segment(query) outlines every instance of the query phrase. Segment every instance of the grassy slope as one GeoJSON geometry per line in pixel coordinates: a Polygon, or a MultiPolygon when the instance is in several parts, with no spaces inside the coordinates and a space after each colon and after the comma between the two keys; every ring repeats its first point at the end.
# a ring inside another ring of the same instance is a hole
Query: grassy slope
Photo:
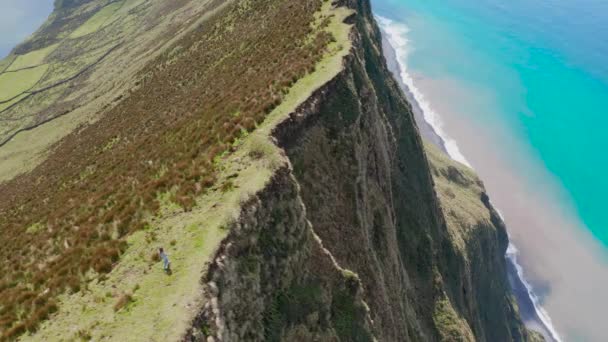
{"type": "Polygon", "coordinates": [[[21,70],[14,72],[6,72],[0,75],[0,101],[7,101],[29,90],[37,84],[47,70],[49,65],[41,65],[33,68],[21,70]]]}
{"type": "Polygon", "coordinates": [[[43,161],[47,148],[76,129],[79,125],[91,118],[91,113],[87,113],[82,110],[71,115],[60,117],[36,129],[23,132],[18,135],[7,144],[0,148],[0,183],[10,180],[17,175],[31,170],[43,161]]]}
{"type": "MultiPolygon", "coordinates": [[[[118,70],[110,70],[101,67],[100,73],[111,81],[110,90],[94,92],[94,101],[86,103],[74,113],[55,119],[35,130],[23,132],[8,144],[0,148],[0,188],[2,180],[9,180],[15,175],[31,169],[45,159],[41,152],[70,133],[81,124],[95,118],[95,111],[108,107],[107,100],[116,96],[123,80],[115,75],[127,78],[127,82],[132,83],[127,75],[139,70],[146,61],[162,52],[162,46],[184,35],[191,26],[204,21],[213,10],[208,7],[209,2],[181,2],[165,10],[161,7],[166,4],[159,3],[145,7],[155,13],[151,13],[162,21],[151,19],[149,24],[154,26],[141,34],[135,45],[131,44],[129,51],[114,58],[112,66],[122,68],[118,70]],[[178,28],[172,28],[171,20],[176,15],[181,15],[183,20],[178,28]],[[155,44],[154,52],[147,51],[149,44],[155,44]],[[168,32],[174,32],[167,36],[162,36],[168,32]],[[146,55],[142,55],[142,49],[146,50],[146,55]],[[201,15],[206,9],[209,13],[201,15]],[[133,56],[138,56],[135,62],[133,56]]],[[[144,3],[140,0],[129,0],[126,5],[121,8],[121,12],[127,13],[131,16],[138,13],[136,5],[144,3]]],[[[6,306],[0,305],[0,325],[4,325],[7,321],[6,316],[6,306]]],[[[4,273],[0,282],[0,291],[4,290],[9,277],[4,273]]],[[[33,105],[42,105],[48,99],[32,99],[33,105]]],[[[125,26],[116,26],[115,30],[127,29],[133,25],[132,21],[125,26]]],[[[4,218],[0,213],[0,229],[6,229],[4,218]]],[[[3,304],[8,297],[3,297],[3,304]]],[[[64,57],[66,63],[71,62],[64,57]]],[[[84,41],[85,45],[91,41],[84,41]]]]}
{"type": "Polygon", "coordinates": [[[4,59],[0,60],[0,72],[4,72],[11,64],[15,59],[17,57],[13,54],[10,55],[5,57],[4,59]]]}
{"type": "Polygon", "coordinates": [[[240,204],[250,195],[262,189],[276,168],[288,161],[270,139],[271,131],[314,91],[331,79],[341,70],[343,58],[351,47],[348,38],[349,26],[341,22],[350,12],[344,8],[332,9],[328,1],[324,3],[323,14],[334,16],[328,28],[337,40],[330,48],[330,52],[317,66],[316,71],[299,80],[291,89],[283,101],[252,134],[242,140],[237,151],[221,162],[218,184],[222,184],[230,177],[234,189],[224,192],[217,186],[208,194],[197,199],[197,205],[193,211],[185,213],[179,207],[166,202],[159,217],[153,220],[150,229],[133,234],[129,239],[129,248],[116,268],[105,281],[92,283],[82,294],[62,297],[60,312],[41,328],[40,332],[23,340],[71,339],[80,336],[91,336],[96,340],[104,336],[113,340],[128,341],[132,340],[161,341],[176,340],[185,330],[190,320],[201,305],[198,301],[202,290],[199,281],[205,270],[203,266],[210,258],[227,232],[224,228],[240,212],[240,204]],[[159,264],[153,265],[149,257],[156,247],[161,245],[167,247],[175,272],[169,277],[161,271],[159,264]],[[124,293],[132,293],[134,301],[121,311],[114,313],[113,307],[118,297],[124,293]],[[264,156],[259,159],[251,157],[253,150],[264,156]],[[132,291],[137,284],[139,289],[132,291]],[[175,246],[170,245],[175,239],[175,246]]]}
{"type": "Polygon", "coordinates": [[[473,170],[454,162],[432,145],[426,144],[425,149],[429,157],[429,161],[432,167],[436,188],[446,216],[452,237],[459,249],[464,251],[467,242],[466,239],[469,234],[474,233],[476,225],[480,222],[485,222],[491,225],[490,213],[480,200],[481,195],[484,191],[483,185],[473,170]]]}
{"type": "Polygon", "coordinates": [[[19,55],[10,65],[5,71],[13,71],[21,69],[26,68],[37,66],[43,63],[44,59],[57,48],[58,44],[53,44],[53,45],[37,50],[32,51],[24,55],[19,55]]]}
{"type": "Polygon", "coordinates": [[[447,224],[450,239],[464,259],[464,269],[458,272],[466,274],[472,287],[474,306],[478,308],[480,320],[476,323],[471,320],[470,327],[444,307],[440,305],[436,306],[434,316],[436,321],[443,327],[446,334],[464,332],[470,336],[470,328],[476,329],[474,324],[481,324],[486,330],[486,335],[482,337],[487,340],[494,340],[499,337],[493,335],[497,330],[510,331],[512,338],[519,336],[531,341],[542,340],[537,333],[525,329],[524,325],[519,319],[518,309],[514,297],[509,295],[510,289],[506,279],[504,252],[507,246],[507,237],[504,225],[498,215],[490,206],[483,184],[473,170],[454,161],[430,144],[425,144],[425,150],[428,157],[436,189],[447,224]]]}
{"type": "MultiPolygon", "coordinates": [[[[38,90],[48,88],[67,81],[91,67],[106,53],[130,35],[135,33],[145,20],[146,11],[137,7],[143,4],[142,0],[125,0],[112,3],[100,9],[88,5],[67,12],[57,11],[45,25],[31,40],[35,40],[45,35],[47,31],[58,31],[48,41],[58,41],[50,46],[38,48],[36,44],[27,52],[9,56],[1,64],[10,64],[6,70],[17,72],[0,74],[0,102],[10,99],[31,89],[38,90]],[[40,65],[46,59],[47,65],[31,70],[20,70],[40,65]],[[61,24],[66,22],[75,22],[77,26],[61,24]],[[87,20],[78,24],[92,14],[96,13],[87,20]],[[39,82],[36,89],[31,88],[39,82]],[[109,29],[104,27],[113,24],[109,29]]],[[[62,98],[55,95],[49,104],[47,93],[36,94],[37,98],[4,112],[8,105],[0,106],[0,127],[5,127],[2,117],[11,118],[11,131],[31,125],[39,110],[52,111],[55,104],[62,98]],[[15,127],[15,117],[20,118],[15,127]]],[[[6,138],[0,129],[0,143],[6,138]]],[[[98,1],[91,4],[102,4],[106,1],[98,1]]]]}
{"type": "MultiPolygon", "coordinates": [[[[77,75],[90,66],[96,61],[100,54],[97,49],[92,51],[86,45],[94,45],[91,41],[79,42],[72,39],[62,39],[57,43],[10,57],[14,59],[4,73],[0,74],[0,101],[12,100],[0,105],[0,143],[4,142],[8,135],[20,129],[33,125],[37,119],[45,119],[37,115],[37,110],[49,110],[53,111],[52,106],[59,99],[61,94],[53,91],[54,89],[35,95],[35,99],[28,101],[24,101],[29,92],[47,88],[64,82],[77,75]],[[77,56],[63,56],[62,52],[79,43],[81,46],[77,56]],[[50,54],[59,49],[55,56],[49,58],[50,54]],[[47,59],[48,63],[42,64],[47,59]]],[[[99,27],[91,29],[87,21],[75,30],[79,32],[85,29],[90,33],[95,32],[99,27]]],[[[102,53],[109,50],[110,46],[102,48],[102,53]]],[[[64,31],[58,35],[67,35],[64,31]]],[[[116,3],[108,6],[115,7],[116,3]]],[[[98,40],[97,36],[91,38],[98,40]]]]}
{"type": "MultiPolygon", "coordinates": [[[[71,77],[96,62],[100,56],[117,43],[124,42],[108,59],[109,64],[102,61],[87,73],[71,82],[27,98],[9,110],[3,111],[15,102],[0,105],[0,138],[0,183],[11,179],[17,175],[31,170],[39,164],[49,147],[74,130],[78,125],[98,118],[97,113],[104,108],[114,105],[113,100],[132,87],[135,74],[152,58],[160,54],[169,43],[178,39],[198,22],[205,20],[209,16],[200,12],[209,11],[210,1],[179,1],[175,8],[163,8],[161,1],[145,7],[146,0],[126,0],[112,19],[111,26],[77,39],[68,39],[69,34],[85,23],[88,11],[95,11],[94,5],[106,1],[95,1],[90,3],[86,10],[78,8],[75,13],[69,12],[71,20],[61,21],[62,11],[54,13],[49,20],[31,39],[37,44],[24,44],[38,52],[38,42],[61,42],[48,62],[52,65],[36,87],[44,88],[71,77]],[[7,135],[41,120],[53,119],[57,114],[64,114],[48,123],[20,133],[7,142],[3,142],[7,135]],[[179,28],[172,24],[176,16],[181,16],[179,28]]],[[[0,70],[9,66],[17,56],[13,54],[0,62],[0,70]]]]}
{"type": "MultiPolygon", "coordinates": [[[[14,97],[10,100],[6,102],[0,103],[0,111],[4,110],[17,103],[29,95],[27,94],[29,93],[25,92],[20,94],[19,95],[14,97]]],[[[0,77],[1,79],[1,75],[0,77]]]]}
{"type": "Polygon", "coordinates": [[[78,38],[95,32],[112,21],[112,18],[114,15],[121,7],[124,3],[124,1],[120,1],[109,4],[100,10],[92,17],[88,20],[76,30],[70,34],[70,38],[78,38]]]}

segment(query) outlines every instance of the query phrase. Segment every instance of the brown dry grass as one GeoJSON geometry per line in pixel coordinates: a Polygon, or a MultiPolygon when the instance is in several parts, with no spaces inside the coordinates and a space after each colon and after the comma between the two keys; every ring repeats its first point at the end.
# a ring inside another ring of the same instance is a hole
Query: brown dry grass
{"type": "Polygon", "coordinates": [[[120,296],[118,300],[113,307],[114,311],[118,311],[125,307],[134,300],[131,294],[125,293],[120,296]]]}
{"type": "Polygon", "coordinates": [[[195,198],[215,183],[215,159],[232,151],[234,141],[263,121],[266,115],[281,102],[288,88],[300,78],[312,70],[332,38],[327,32],[313,30],[314,13],[321,7],[321,0],[258,0],[239,2],[227,8],[178,42],[179,55],[166,53],[143,70],[139,86],[95,124],[83,127],[68,136],[55,146],[48,159],[30,173],[0,185],[0,240],[0,258],[4,259],[0,267],[0,340],[12,339],[28,330],[33,331],[41,321],[57,310],[54,298],[66,291],[77,292],[93,271],[101,275],[110,271],[127,247],[125,237],[130,233],[146,226],[146,221],[159,210],[158,194],[170,192],[173,200],[187,210],[195,205],[195,198]],[[35,225],[43,228],[28,233],[27,228],[35,225]]]}

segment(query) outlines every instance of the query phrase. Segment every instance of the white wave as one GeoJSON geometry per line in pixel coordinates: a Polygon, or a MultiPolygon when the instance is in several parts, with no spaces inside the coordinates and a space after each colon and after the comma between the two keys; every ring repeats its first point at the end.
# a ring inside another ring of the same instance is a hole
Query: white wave
{"type": "MultiPolygon", "coordinates": [[[[456,141],[450,137],[443,129],[443,125],[438,114],[432,109],[428,101],[426,101],[421,91],[415,86],[413,76],[408,72],[407,59],[410,50],[410,46],[407,36],[409,29],[406,25],[402,24],[381,16],[376,16],[376,19],[391,46],[395,51],[395,55],[400,71],[400,76],[407,89],[411,94],[422,112],[424,119],[433,129],[438,136],[443,140],[447,154],[454,160],[473,168],[471,165],[460,151],[456,141]]],[[[506,257],[512,262],[516,269],[518,277],[526,288],[529,297],[533,304],[536,314],[544,325],[547,331],[556,342],[562,342],[547,312],[540,303],[540,299],[535,294],[531,285],[525,278],[523,268],[518,264],[517,260],[518,250],[510,241],[506,253],[506,257]]],[[[500,217],[504,220],[500,211],[496,209],[500,217]]]]}
{"type": "Polygon", "coordinates": [[[520,280],[524,285],[528,294],[528,295],[532,302],[537,315],[554,340],[558,342],[562,341],[554,326],[550,317],[546,310],[542,306],[540,303],[540,300],[533,291],[532,286],[526,280],[523,269],[517,260],[518,250],[510,241],[506,252],[506,256],[512,263],[516,267],[517,275],[520,280]]]}
{"type": "Polygon", "coordinates": [[[403,82],[411,93],[421,110],[425,121],[432,127],[435,132],[443,141],[447,152],[451,158],[470,167],[472,166],[460,151],[456,141],[449,136],[443,129],[443,124],[439,116],[431,107],[429,102],[425,100],[424,96],[420,90],[415,86],[413,77],[409,74],[406,62],[409,52],[409,42],[407,38],[408,28],[404,25],[383,17],[375,16],[386,35],[386,37],[393,48],[400,67],[400,76],[403,82]]]}

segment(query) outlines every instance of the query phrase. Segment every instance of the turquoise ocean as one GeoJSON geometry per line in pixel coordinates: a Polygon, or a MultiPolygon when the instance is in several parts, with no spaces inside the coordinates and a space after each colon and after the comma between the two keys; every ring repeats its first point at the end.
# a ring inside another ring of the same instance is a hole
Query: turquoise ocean
{"type": "MultiPolygon", "coordinates": [[[[450,80],[446,87],[468,89],[451,98],[450,109],[459,112],[459,120],[471,122],[480,127],[503,132],[498,138],[497,151],[529,189],[545,182],[548,174],[557,189],[549,197],[556,206],[573,213],[581,224],[576,227],[593,238],[604,251],[608,248],[608,218],[605,199],[608,192],[608,75],[608,1],[598,0],[542,0],[538,1],[522,0],[503,1],[499,0],[372,0],[373,10],[392,44],[406,51],[397,57],[407,72],[400,75],[408,86],[418,80],[450,80]]],[[[427,120],[439,129],[439,135],[450,136],[449,127],[441,127],[441,111],[428,109],[434,104],[421,103],[427,120]]],[[[458,150],[458,141],[447,138],[446,147],[454,159],[468,163],[466,154],[458,150]]],[[[589,340],[578,330],[575,340],[589,340]]],[[[427,91],[432,92],[439,86],[427,86],[427,91]]],[[[595,253],[596,257],[603,258],[605,253],[595,253]]],[[[425,92],[418,89],[412,92],[425,92]]]]}

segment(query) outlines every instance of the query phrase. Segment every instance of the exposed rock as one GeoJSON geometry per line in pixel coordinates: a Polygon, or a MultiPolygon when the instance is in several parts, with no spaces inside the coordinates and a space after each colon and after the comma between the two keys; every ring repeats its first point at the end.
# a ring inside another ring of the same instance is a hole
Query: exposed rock
{"type": "Polygon", "coordinates": [[[381,49],[381,39],[367,0],[344,1],[358,12],[350,19],[355,25],[352,33],[353,49],[344,62],[344,71],[316,92],[273,133],[293,164],[280,169],[265,190],[243,205],[241,217],[234,225],[205,281],[209,284],[207,294],[212,304],[201,313],[187,339],[197,341],[206,336],[225,341],[253,341],[274,340],[301,341],[342,340],[506,341],[536,340],[538,336],[527,331],[521,321],[507,283],[504,256],[507,244],[505,227],[485,195],[482,184],[471,171],[424,147],[409,105],[388,70],[381,49]]]}
{"type": "Polygon", "coordinates": [[[267,187],[243,205],[241,217],[232,225],[230,235],[218,253],[206,280],[209,285],[206,295],[208,304],[197,318],[185,340],[192,341],[264,341],[318,341],[353,340],[372,341],[371,322],[367,306],[362,302],[360,281],[355,274],[340,268],[312,230],[299,195],[299,188],[287,166],[277,172],[267,187]]]}

